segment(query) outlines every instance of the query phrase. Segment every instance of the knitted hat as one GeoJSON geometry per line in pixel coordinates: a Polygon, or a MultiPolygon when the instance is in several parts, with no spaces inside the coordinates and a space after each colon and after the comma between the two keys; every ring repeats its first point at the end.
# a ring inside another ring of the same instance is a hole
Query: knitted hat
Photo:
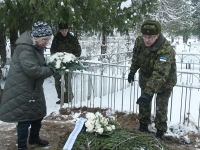
{"type": "Polygon", "coordinates": [[[60,23],[59,25],[59,29],[68,29],[68,24],[66,23],[60,23]]]}
{"type": "Polygon", "coordinates": [[[141,27],[141,33],[147,35],[155,35],[161,33],[161,25],[158,21],[154,20],[148,20],[144,21],[144,22],[141,27]]]}
{"type": "Polygon", "coordinates": [[[32,33],[33,37],[43,37],[52,35],[52,30],[50,26],[45,22],[41,21],[39,21],[34,23],[33,22],[32,29],[32,33]]]}

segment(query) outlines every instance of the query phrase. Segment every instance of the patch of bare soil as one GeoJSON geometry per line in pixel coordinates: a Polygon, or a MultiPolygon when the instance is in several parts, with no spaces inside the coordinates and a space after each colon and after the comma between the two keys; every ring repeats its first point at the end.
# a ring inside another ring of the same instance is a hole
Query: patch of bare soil
{"type": "MultiPolygon", "coordinates": [[[[98,112],[102,113],[103,116],[110,115],[115,116],[120,127],[122,128],[131,129],[136,129],[136,131],[139,127],[139,122],[136,114],[128,114],[125,112],[116,112],[113,114],[108,114],[108,109],[90,108],[83,107],[83,108],[60,109],[60,114],[55,114],[53,113],[45,118],[44,119],[42,125],[40,138],[47,140],[51,143],[48,147],[43,148],[39,147],[36,145],[32,146],[28,146],[30,150],[42,150],[46,149],[51,150],[57,150],[58,143],[60,142],[60,137],[64,135],[68,132],[70,132],[74,129],[75,123],[73,116],[76,113],[80,113],[79,117],[81,117],[85,118],[86,113],[88,112],[92,112],[94,113],[98,111],[98,112]]],[[[17,137],[16,130],[16,124],[1,123],[0,134],[0,150],[13,150],[17,149],[16,142],[17,137]]],[[[170,147],[175,150],[197,150],[194,147],[196,136],[197,135],[189,135],[191,143],[190,145],[186,144],[185,144],[179,139],[175,139],[171,137],[164,137],[163,142],[170,147]]]]}

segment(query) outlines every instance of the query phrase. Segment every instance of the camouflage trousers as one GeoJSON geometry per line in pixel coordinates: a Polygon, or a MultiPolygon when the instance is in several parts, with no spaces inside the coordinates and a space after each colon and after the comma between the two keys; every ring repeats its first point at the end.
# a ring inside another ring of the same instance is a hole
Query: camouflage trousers
{"type": "MultiPolygon", "coordinates": [[[[73,97],[72,87],[71,83],[72,75],[71,73],[66,73],[65,75],[64,73],[65,87],[64,98],[64,102],[71,102],[74,96],[73,97]]],[[[61,75],[57,74],[52,75],[54,76],[55,82],[55,86],[57,93],[59,99],[61,99],[61,75]]]]}
{"type": "MultiPolygon", "coordinates": [[[[167,123],[168,117],[167,119],[168,108],[168,104],[169,98],[171,94],[172,90],[167,90],[161,93],[157,93],[156,100],[156,116],[154,121],[156,129],[162,130],[162,131],[166,132],[167,130],[167,123]]],[[[151,122],[151,114],[152,102],[151,102],[148,104],[143,106],[139,106],[139,113],[138,118],[141,123],[146,124],[150,124],[151,122]]],[[[143,89],[141,92],[143,93],[143,89]]]]}

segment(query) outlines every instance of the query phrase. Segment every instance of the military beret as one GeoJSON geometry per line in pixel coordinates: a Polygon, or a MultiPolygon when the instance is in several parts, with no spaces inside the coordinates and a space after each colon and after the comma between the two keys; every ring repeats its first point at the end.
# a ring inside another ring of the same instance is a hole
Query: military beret
{"type": "Polygon", "coordinates": [[[155,35],[161,33],[161,25],[158,21],[154,20],[148,20],[144,21],[144,22],[141,27],[141,33],[147,35],[155,35]]]}
{"type": "Polygon", "coordinates": [[[68,24],[66,23],[60,23],[59,25],[59,29],[68,29],[68,24]]]}

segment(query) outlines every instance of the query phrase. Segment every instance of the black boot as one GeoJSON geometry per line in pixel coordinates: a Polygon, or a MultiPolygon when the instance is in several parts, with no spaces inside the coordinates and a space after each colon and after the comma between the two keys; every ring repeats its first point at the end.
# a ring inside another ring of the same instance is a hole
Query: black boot
{"type": "Polygon", "coordinates": [[[148,132],[148,124],[144,124],[140,122],[140,126],[139,131],[144,132],[148,132]]]}
{"type": "Polygon", "coordinates": [[[27,146],[22,146],[18,145],[18,150],[28,150],[27,146]]]}
{"type": "Polygon", "coordinates": [[[56,104],[60,104],[60,100],[56,102],[56,104]]]}
{"type": "Polygon", "coordinates": [[[48,146],[49,142],[45,140],[40,139],[40,137],[34,138],[29,137],[29,143],[30,145],[37,144],[42,147],[48,146]]]}
{"type": "Polygon", "coordinates": [[[157,129],[156,136],[157,138],[164,139],[162,138],[164,134],[164,131],[157,129]]]}
{"type": "MultiPolygon", "coordinates": [[[[61,100],[60,100],[56,102],[56,104],[60,104],[61,102],[61,100]]],[[[68,103],[68,101],[67,101],[63,103],[68,103]]]]}

